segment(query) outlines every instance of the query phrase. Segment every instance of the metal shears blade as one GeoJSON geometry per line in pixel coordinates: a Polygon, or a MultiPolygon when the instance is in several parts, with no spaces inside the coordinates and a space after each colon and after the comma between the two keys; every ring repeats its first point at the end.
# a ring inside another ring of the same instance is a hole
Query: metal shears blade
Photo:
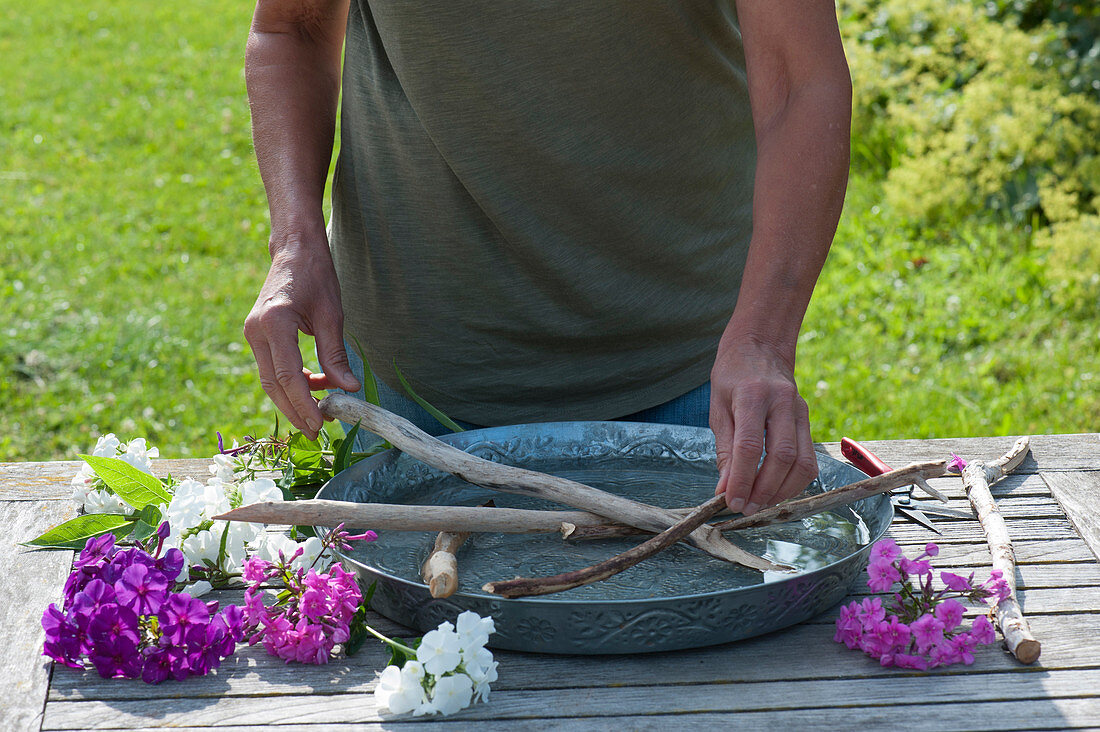
{"type": "MultiPolygon", "coordinates": [[[[841,440],[841,453],[858,468],[872,477],[893,470],[868,449],[857,442],[846,437],[841,440]]],[[[891,494],[891,501],[900,514],[913,521],[938,534],[943,534],[922,510],[925,506],[918,507],[912,499],[913,484],[895,490],[891,494]]],[[[940,492],[933,489],[922,479],[917,484],[921,489],[945,503],[949,500],[940,492]]],[[[960,512],[928,506],[930,512],[946,515],[959,515],[960,512]]]]}

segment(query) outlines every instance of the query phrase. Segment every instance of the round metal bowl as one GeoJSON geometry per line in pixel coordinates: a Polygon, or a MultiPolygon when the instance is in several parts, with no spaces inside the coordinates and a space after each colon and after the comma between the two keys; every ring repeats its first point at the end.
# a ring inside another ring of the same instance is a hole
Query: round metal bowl
{"type": "MultiPolygon", "coordinates": [[[[841,601],[865,565],[870,545],[888,529],[894,511],[888,498],[881,495],[797,522],[725,534],[745,549],[798,569],[797,573],[761,573],[715,559],[681,543],[608,580],[553,595],[507,600],[480,590],[485,581],[549,575],[594,564],[639,542],[639,538],[567,543],[557,534],[523,535],[473,534],[458,552],[459,591],[447,599],[433,599],[418,573],[435,537],[423,532],[381,532],[377,543],[362,543],[341,557],[366,587],[377,582],[371,607],[390,619],[423,633],[469,609],[494,618],[496,629],[488,645],[501,649],[566,654],[601,654],[663,651],[719,644],[766,633],[806,620],[841,601]]],[[[499,427],[446,435],[442,440],[482,458],[564,476],[604,490],[670,508],[695,506],[712,496],[717,474],[712,432],[704,428],[619,422],[566,422],[499,427]]],[[[548,509],[562,506],[477,487],[393,450],[366,459],[339,474],[319,491],[318,498],[344,501],[477,506],[492,498],[497,506],[548,509]]],[[[806,489],[810,493],[829,490],[867,477],[852,466],[819,453],[820,476],[806,489]]]]}

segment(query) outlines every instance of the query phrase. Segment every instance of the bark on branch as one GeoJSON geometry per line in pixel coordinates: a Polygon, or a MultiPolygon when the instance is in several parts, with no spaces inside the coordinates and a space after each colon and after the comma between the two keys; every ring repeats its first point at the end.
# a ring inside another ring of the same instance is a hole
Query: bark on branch
{"type": "MultiPolygon", "coordinates": [[[[659,534],[623,553],[590,567],[553,576],[537,578],[518,578],[511,580],[486,583],[482,588],[487,592],[509,598],[515,598],[556,593],[605,579],[633,566],[643,560],[676,543],[694,529],[722,510],[725,504],[724,496],[716,496],[699,506],[680,522],[659,534]]],[[[791,568],[778,567],[789,571],[791,568]]]]}
{"type": "Polygon", "coordinates": [[[1022,663],[1029,664],[1037,661],[1042,647],[1033,635],[1016,597],[1016,560],[1006,524],[998,509],[990,491],[990,486],[1002,479],[1022,463],[1029,449],[1029,439],[1024,437],[1015,443],[1012,449],[998,460],[990,462],[972,462],[962,470],[963,484],[970,503],[985,533],[992,557],[993,568],[1000,571],[1010,590],[1010,594],[995,607],[996,621],[1004,636],[1008,649],[1022,663]]]}

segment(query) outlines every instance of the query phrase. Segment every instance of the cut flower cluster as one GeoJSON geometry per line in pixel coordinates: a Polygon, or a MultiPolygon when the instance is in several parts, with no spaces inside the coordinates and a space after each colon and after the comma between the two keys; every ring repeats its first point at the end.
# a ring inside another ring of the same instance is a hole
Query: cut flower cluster
{"type": "Polygon", "coordinates": [[[969,629],[962,628],[965,609],[959,598],[974,602],[991,600],[994,604],[1007,597],[1010,591],[1000,572],[994,569],[989,580],[975,586],[973,573],[967,578],[947,572],[939,572],[945,589],[934,590],[932,586],[933,573],[930,559],[938,555],[939,547],[928,542],[923,553],[914,560],[906,558],[894,540],[886,539],[875,544],[870,553],[868,586],[875,592],[888,592],[896,585],[901,585],[885,605],[878,596],[844,606],[837,620],[834,640],[845,644],[850,649],[860,649],[883,665],[922,670],[961,662],[968,665],[974,662],[973,650],[979,645],[992,643],[996,637],[993,627],[987,615],[976,616],[969,629]]]}
{"type": "Polygon", "coordinates": [[[455,624],[445,621],[424,636],[417,648],[413,649],[385,638],[398,656],[405,656],[404,665],[389,665],[379,674],[375,697],[381,706],[394,714],[412,713],[416,716],[436,713],[447,715],[467,707],[474,701],[488,701],[490,684],[496,680],[498,664],[485,646],[495,627],[492,617],[484,618],[471,611],[465,611],[458,616],[455,624]]]}
{"type": "MultiPolygon", "coordinates": [[[[362,596],[354,575],[346,572],[338,563],[322,574],[312,567],[304,568],[295,564],[304,551],[300,546],[289,558],[281,554],[275,563],[255,554],[245,561],[243,577],[249,585],[245,592],[245,628],[250,645],[261,642],[269,653],[286,661],[319,664],[327,663],[335,645],[348,641],[351,636],[351,624],[361,604],[362,596]],[[272,595],[262,589],[263,584],[272,581],[280,582],[284,589],[272,595]],[[265,597],[275,597],[272,605],[265,604],[265,597]]],[[[338,527],[323,542],[326,546],[336,542],[345,547],[350,540],[375,540],[374,531],[357,536],[349,536],[338,527]]]]}
{"type": "MultiPolygon", "coordinates": [[[[218,602],[205,603],[187,593],[171,591],[184,559],[179,549],[170,549],[162,556],[154,556],[139,548],[116,548],[113,533],[88,541],[76,561],[64,589],[64,610],[51,603],[41,621],[47,635],[43,653],[63,665],[83,669],[87,660],[103,678],[140,678],[153,685],[171,677],[179,681],[192,675],[204,675],[233,653],[237,642],[243,639],[242,608],[231,605],[218,612],[218,602]]],[[[157,534],[162,541],[168,531],[165,523],[157,534]]]]}

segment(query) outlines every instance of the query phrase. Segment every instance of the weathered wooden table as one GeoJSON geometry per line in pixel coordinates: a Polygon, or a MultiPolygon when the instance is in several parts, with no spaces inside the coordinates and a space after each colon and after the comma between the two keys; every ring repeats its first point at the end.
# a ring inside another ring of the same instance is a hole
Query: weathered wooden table
{"type": "MultiPolygon", "coordinates": [[[[354,657],[324,666],[287,665],[247,646],[210,676],[149,686],[139,681],[102,680],[94,673],[52,667],[40,653],[43,636],[39,622],[44,607],[59,600],[72,557],[69,552],[30,552],[15,545],[74,515],[67,485],[79,466],[73,462],[0,464],[0,578],[0,647],[4,652],[0,682],[0,730],[141,729],[165,727],[232,730],[291,724],[295,730],[443,727],[498,729],[659,729],[734,725],[744,728],[1036,729],[1100,727],[1100,439],[1100,434],[1033,437],[1031,455],[1018,471],[993,488],[1017,549],[1022,604],[1044,649],[1037,665],[1021,666],[997,645],[981,647],[972,666],[959,665],[924,673],[887,668],[832,641],[836,608],[802,625],[751,640],[699,650],[636,656],[568,657],[499,652],[500,674],[489,701],[444,719],[380,716],[373,698],[374,676],[388,658],[380,644],[369,645],[354,657]]],[[[941,519],[942,537],[898,519],[889,534],[913,550],[934,538],[943,548],[935,566],[986,575],[990,558],[977,521],[941,519]]],[[[941,458],[951,451],[970,459],[996,459],[1013,444],[1013,437],[866,442],[889,464],[941,458]]],[[[159,461],[158,469],[180,476],[205,476],[207,461],[159,461]]],[[[934,483],[952,497],[955,507],[966,508],[960,479],[943,478],[934,483]]],[[[379,629],[401,634],[404,630],[375,615],[379,629]]],[[[836,443],[818,446],[839,459],[836,443]]],[[[867,592],[862,583],[852,588],[853,597],[867,592]]]]}

